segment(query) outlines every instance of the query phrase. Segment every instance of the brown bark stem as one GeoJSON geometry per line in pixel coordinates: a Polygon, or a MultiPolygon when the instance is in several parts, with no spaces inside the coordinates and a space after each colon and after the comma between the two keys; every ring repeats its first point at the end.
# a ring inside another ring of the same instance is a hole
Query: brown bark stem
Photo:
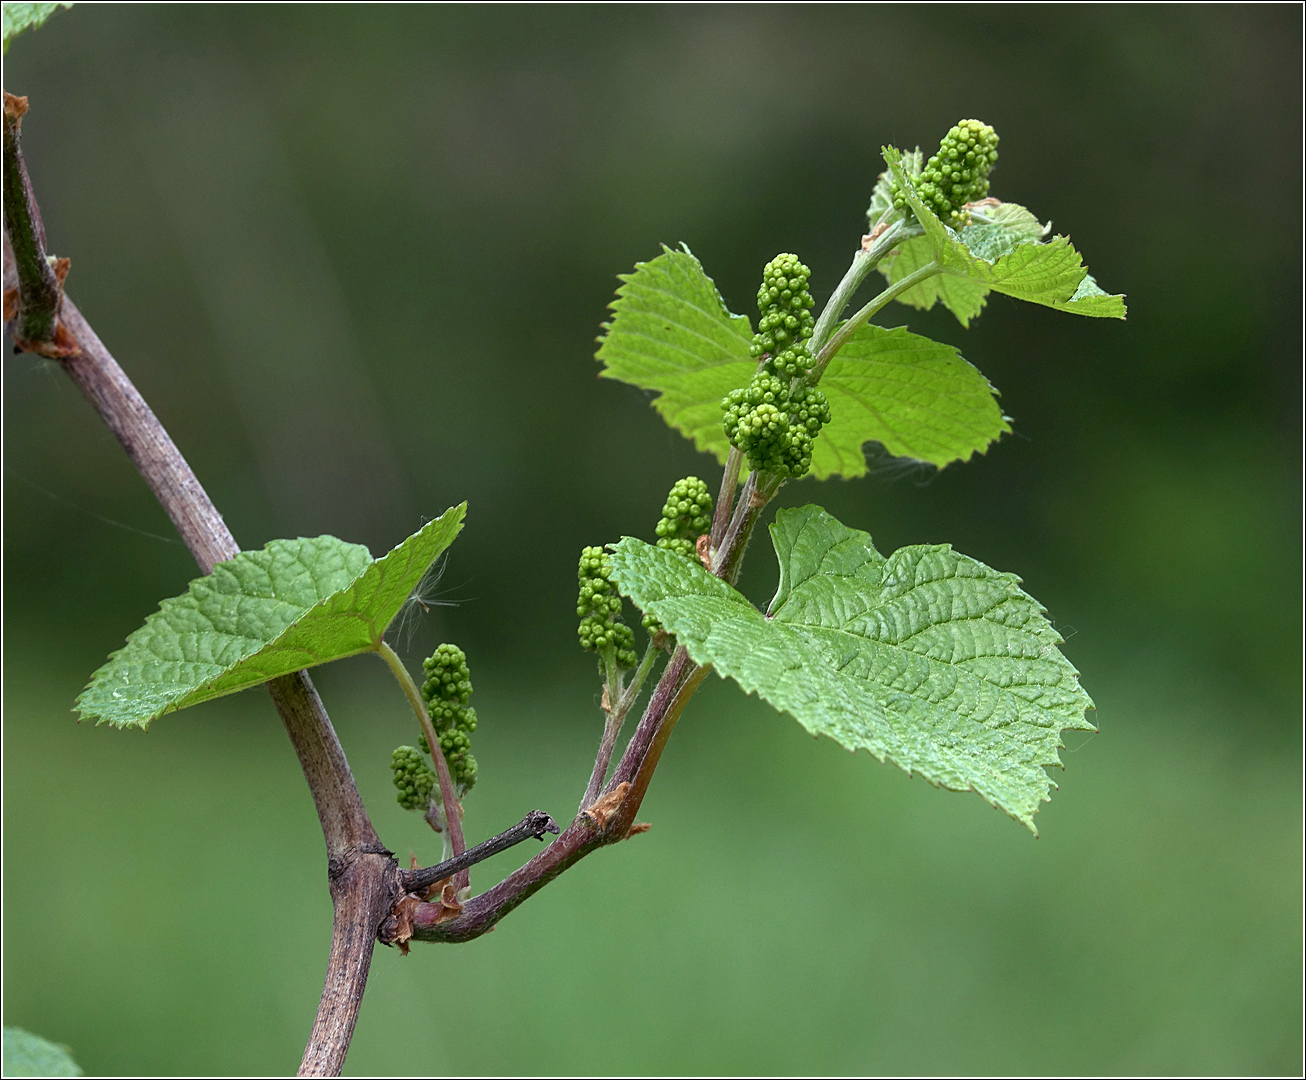
{"type": "MultiPolygon", "coordinates": [[[[339,1075],[364,991],[377,930],[398,893],[398,867],[377,838],[330,720],[306,672],[301,672],[272,681],[268,688],[299,758],[317,810],[327,848],[329,881],[335,910],[332,942],[323,994],[300,1069],[302,1075],[339,1075]]],[[[53,308],[58,325],[67,336],[58,361],[119,441],[154,494],[205,574],[240,551],[234,538],[171,437],[73,303],[65,297],[53,308]]],[[[44,276],[23,273],[25,257],[35,267],[47,262],[39,210],[24,169],[9,170],[10,150],[17,154],[17,122],[11,123],[7,106],[5,132],[6,175],[4,189],[6,284],[17,278],[16,319],[7,328],[13,336],[25,322],[23,313],[50,309],[44,276]]]]}
{"type": "Polygon", "coordinates": [[[529,838],[543,839],[545,833],[558,834],[560,829],[552,817],[542,811],[535,810],[530,812],[522,821],[502,833],[467,850],[463,853],[434,866],[401,872],[400,882],[405,891],[419,895],[441,880],[493,856],[529,838]]]}

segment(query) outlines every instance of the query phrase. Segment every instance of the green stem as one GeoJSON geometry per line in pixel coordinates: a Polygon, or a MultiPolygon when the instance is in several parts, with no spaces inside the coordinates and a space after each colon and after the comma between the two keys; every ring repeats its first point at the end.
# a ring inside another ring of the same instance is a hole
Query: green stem
{"type": "MultiPolygon", "coordinates": [[[[383,639],[376,650],[390,668],[404,692],[418,720],[428,744],[438,777],[442,801],[452,850],[455,857],[461,855],[466,849],[461,823],[461,808],[456,797],[447,764],[424,701],[416,685],[403,662],[390,646],[383,639]]],[[[466,880],[459,882],[459,888],[466,888],[466,880]]],[[[469,872],[461,871],[460,878],[469,872]]]]}
{"type": "Polygon", "coordinates": [[[931,262],[889,286],[846,321],[820,351],[806,381],[813,386],[819,381],[830,361],[852,334],[892,300],[928,278],[942,272],[937,260],[931,262]]]}
{"type": "Polygon", "coordinates": [[[629,711],[637,697],[644,682],[658,655],[660,650],[654,647],[651,639],[646,647],[645,653],[639,665],[632,676],[630,685],[626,688],[617,709],[623,717],[629,711]]]}
{"type": "Polygon", "coordinates": [[[610,713],[614,708],[623,691],[621,672],[616,659],[617,650],[615,646],[610,646],[601,654],[604,664],[605,686],[606,699],[608,703],[605,710],[610,713]]]}
{"type": "Polygon", "coordinates": [[[651,637],[643,657],[633,675],[631,685],[613,694],[609,688],[608,705],[605,715],[605,724],[600,746],[588,785],[579,807],[582,811],[593,804],[600,794],[610,763],[615,743],[625,718],[633,704],[660,650],[655,648],[651,637]]]}
{"type": "Polygon", "coordinates": [[[900,219],[889,226],[885,231],[856,253],[850,266],[828,301],[816,323],[812,337],[808,343],[809,352],[814,356],[818,355],[834,331],[837,321],[855,293],[865,279],[890,251],[904,240],[923,233],[920,226],[914,222],[900,219]]]}

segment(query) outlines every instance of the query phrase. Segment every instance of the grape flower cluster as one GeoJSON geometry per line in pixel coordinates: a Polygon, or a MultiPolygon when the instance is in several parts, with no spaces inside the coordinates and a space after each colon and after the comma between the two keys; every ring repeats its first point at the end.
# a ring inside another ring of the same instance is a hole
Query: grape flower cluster
{"type": "Polygon", "coordinates": [[[637,666],[633,631],[621,621],[622,600],[611,580],[609,556],[599,547],[584,547],[579,560],[577,615],[581,618],[578,635],[581,646],[605,658],[612,654],[618,667],[628,669],[637,666]]]}
{"type": "Polygon", "coordinates": [[[404,745],[393,750],[391,765],[400,806],[406,809],[425,810],[429,803],[431,793],[436,783],[436,775],[427,764],[423,753],[414,747],[404,745]]]}
{"type": "MultiPolygon", "coordinates": [[[[946,224],[958,230],[966,224],[969,216],[964,205],[986,198],[989,190],[989,174],[998,157],[997,147],[999,138],[992,127],[977,120],[962,120],[950,130],[942,141],[938,152],[927,161],[917,181],[916,188],[920,199],[946,224]]],[[[898,210],[908,208],[905,197],[895,183],[893,187],[893,203],[898,210]]]]}
{"type": "MultiPolygon", "coordinates": [[[[465,653],[454,644],[442,644],[422,663],[426,678],[420,690],[457,793],[460,798],[474,785],[477,774],[477,763],[470,751],[470,735],[478,725],[476,711],[468,703],[472,689],[465,653]]],[[[425,748],[426,741],[424,736],[420,741],[425,748]]]]}
{"type": "Polygon", "coordinates": [[[696,540],[710,529],[712,517],[713,502],[706,483],[693,475],[677,481],[670,490],[661,512],[661,518],[656,526],[657,546],[689,558],[696,558],[696,540]]]}
{"type": "MultiPolygon", "coordinates": [[[[712,519],[713,501],[706,483],[694,475],[677,481],[672,487],[664,504],[655,532],[657,537],[656,546],[672,552],[692,561],[698,562],[697,538],[710,530],[712,519]]],[[[644,615],[642,625],[652,635],[664,629],[658,620],[650,615],[644,615]]]]}
{"type": "Polygon", "coordinates": [[[766,358],[747,387],[730,392],[722,401],[724,431],[731,444],[747,456],[750,468],[794,479],[810,470],[812,446],[823,425],[831,420],[828,402],[821,390],[795,382],[809,372],[813,360],[805,344],[813,332],[814,320],[810,310],[815,304],[808,287],[811,271],[792,254],[780,254],[766,266],[757,299],[761,318],[750,349],[752,356],[766,358]]]}

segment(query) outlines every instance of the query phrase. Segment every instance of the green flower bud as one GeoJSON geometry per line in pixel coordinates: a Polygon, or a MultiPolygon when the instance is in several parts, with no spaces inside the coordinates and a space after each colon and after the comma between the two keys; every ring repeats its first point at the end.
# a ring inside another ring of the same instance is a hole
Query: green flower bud
{"type": "MultiPolygon", "coordinates": [[[[964,206],[986,198],[989,190],[989,173],[998,156],[997,146],[999,139],[992,127],[975,120],[963,120],[949,130],[942,141],[938,152],[926,162],[915,184],[918,196],[942,221],[956,229],[964,227],[970,218],[964,206]]],[[[897,209],[906,209],[906,200],[894,187],[893,202],[897,209]]]]}
{"type": "MultiPolygon", "coordinates": [[[[468,736],[476,727],[476,711],[467,704],[473,689],[465,653],[455,645],[442,644],[422,664],[427,677],[422,687],[422,695],[446,760],[457,794],[461,798],[475,783],[476,764],[470,753],[468,736]]],[[[429,753],[429,747],[424,735],[419,741],[423,749],[429,753]]]]}

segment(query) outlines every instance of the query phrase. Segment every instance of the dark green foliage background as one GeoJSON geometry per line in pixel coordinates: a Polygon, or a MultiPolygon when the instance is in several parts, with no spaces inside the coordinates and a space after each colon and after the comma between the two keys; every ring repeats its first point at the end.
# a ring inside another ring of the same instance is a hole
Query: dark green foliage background
{"type": "MultiPolygon", "coordinates": [[[[592,344],[621,270],[685,239],[738,311],[749,310],[763,263],[781,249],[801,254],[823,299],[855,246],[884,141],[932,148],[958,117],[979,116],[1002,134],[994,193],[1029,205],[1072,235],[1105,288],[1129,293],[1129,323],[1080,320],[998,297],[968,333],[941,312],[891,316],[960,347],[999,387],[1016,430],[983,458],[939,473],[882,460],[869,480],[792,486],[782,503],[818,502],[886,549],[938,540],[1022,577],[1049,610],[1099,707],[1100,736],[1075,739],[1037,842],[1000,814],[804,736],[796,724],[712,679],[676,733],[644,811],[651,833],[587,861],[474,945],[378,953],[349,1068],[355,1073],[1296,1073],[1300,1071],[1300,10],[1292,6],[1152,9],[95,7],[60,13],[6,57],[5,88],[32,97],[24,141],[53,251],[73,257],[69,290],[167,424],[244,545],[328,531],[381,552],[450,504],[469,499],[468,526],[450,561],[406,651],[413,663],[446,637],[466,648],[477,685],[479,783],[468,804],[468,831],[479,840],[537,805],[565,818],[583,787],[599,732],[592,658],[575,647],[574,566],[581,545],[652,533],[668,485],[682,474],[719,475],[626,387],[597,379],[592,344]]],[[[5,357],[4,1019],[70,1045],[88,1073],[292,1072],[319,993],[330,925],[321,836],[292,751],[265,696],[256,691],[160,721],[147,736],[77,726],[68,710],[89,672],[195,570],[184,548],[109,523],[169,536],[170,527],[110,436],[58,370],[29,356],[5,357]]],[[[394,804],[388,755],[416,734],[381,664],[362,657],[318,679],[385,841],[433,859],[432,834],[394,804]]],[[[775,572],[759,543],[743,587],[764,598],[775,572]]],[[[473,876],[482,887],[525,855],[514,851],[473,876]]]]}

